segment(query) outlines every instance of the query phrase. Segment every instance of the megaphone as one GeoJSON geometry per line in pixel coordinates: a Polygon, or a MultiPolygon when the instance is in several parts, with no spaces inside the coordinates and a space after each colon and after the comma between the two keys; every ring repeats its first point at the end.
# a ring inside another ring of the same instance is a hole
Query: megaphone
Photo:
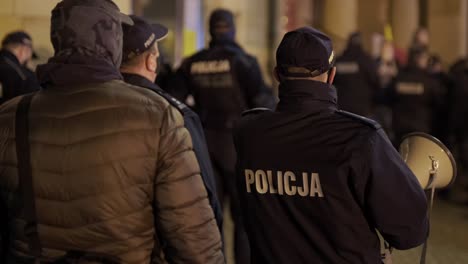
{"type": "Polygon", "coordinates": [[[399,148],[400,155],[417,178],[423,189],[439,189],[449,187],[455,180],[457,173],[456,163],[454,158],[450,151],[444,144],[434,137],[425,133],[419,132],[415,132],[404,136],[399,148]]]}

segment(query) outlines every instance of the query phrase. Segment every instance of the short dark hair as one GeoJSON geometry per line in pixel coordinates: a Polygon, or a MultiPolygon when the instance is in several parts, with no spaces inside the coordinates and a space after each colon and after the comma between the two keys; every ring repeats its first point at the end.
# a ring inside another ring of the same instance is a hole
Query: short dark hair
{"type": "Polygon", "coordinates": [[[141,58],[146,57],[146,55],[151,54],[156,54],[158,51],[157,46],[157,42],[155,42],[148,50],[139,55],[123,61],[121,67],[134,67],[139,65],[141,58]]]}

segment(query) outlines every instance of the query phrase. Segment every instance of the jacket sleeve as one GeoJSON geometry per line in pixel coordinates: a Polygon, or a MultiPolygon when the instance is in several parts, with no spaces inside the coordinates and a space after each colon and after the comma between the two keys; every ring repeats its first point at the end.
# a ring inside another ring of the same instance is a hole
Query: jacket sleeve
{"type": "Polygon", "coordinates": [[[158,154],[158,160],[154,194],[155,198],[155,208],[156,228],[159,232],[161,238],[167,245],[164,250],[165,256],[170,263],[224,263],[221,238],[213,213],[208,201],[207,193],[200,175],[200,169],[195,156],[190,135],[184,126],[182,115],[172,107],[168,107],[165,111],[162,123],[158,154]]]}
{"type": "Polygon", "coordinates": [[[371,136],[370,157],[363,158],[363,162],[369,161],[367,166],[368,176],[364,190],[365,210],[373,226],[378,229],[386,241],[393,247],[401,250],[413,248],[423,243],[427,239],[429,228],[429,224],[427,214],[427,200],[424,192],[417,179],[388,140],[382,129],[371,136]]]}
{"type": "Polygon", "coordinates": [[[244,92],[248,106],[248,108],[264,107],[272,109],[275,107],[276,101],[274,97],[272,89],[266,85],[263,79],[261,71],[259,65],[257,61],[254,57],[246,56],[241,56],[241,57],[237,66],[237,70],[239,83],[244,92]]]}

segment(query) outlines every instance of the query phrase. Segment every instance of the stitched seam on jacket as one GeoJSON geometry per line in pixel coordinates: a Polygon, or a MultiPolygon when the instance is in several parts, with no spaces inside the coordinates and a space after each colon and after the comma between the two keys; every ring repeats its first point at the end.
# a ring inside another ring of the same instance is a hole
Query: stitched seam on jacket
{"type": "Polygon", "coordinates": [[[146,132],[150,131],[152,132],[158,128],[154,127],[152,128],[145,128],[129,130],[116,131],[108,133],[97,135],[83,139],[68,143],[65,145],[56,144],[47,142],[37,141],[31,140],[30,143],[40,144],[47,145],[61,146],[66,147],[80,144],[84,143],[88,141],[96,140],[103,137],[107,137],[116,135],[121,134],[130,134],[142,132],[146,132]]]}
{"type": "Polygon", "coordinates": [[[170,129],[163,134],[161,134],[161,137],[165,137],[170,134],[174,131],[180,129],[184,129],[185,127],[185,125],[178,125],[180,126],[176,126],[170,129]]]}
{"type": "MultiPolygon", "coordinates": [[[[57,116],[49,115],[45,113],[36,112],[36,113],[31,115],[31,119],[33,120],[37,118],[42,118],[59,119],[65,119],[77,117],[83,115],[93,115],[97,112],[104,111],[119,109],[127,109],[130,107],[135,107],[136,109],[140,109],[145,110],[145,113],[148,107],[160,107],[160,105],[156,104],[124,104],[120,105],[115,105],[103,107],[98,107],[91,109],[87,109],[86,111],[82,112],[65,115],[57,116]]],[[[154,113],[160,112],[158,111],[151,111],[154,113]]]]}
{"type": "Polygon", "coordinates": [[[180,155],[185,153],[188,152],[193,152],[193,148],[188,147],[186,148],[181,150],[175,153],[168,157],[165,158],[167,159],[173,159],[180,155]]]}
{"type": "Polygon", "coordinates": [[[195,172],[186,176],[178,177],[180,178],[164,181],[162,181],[156,184],[155,186],[158,186],[173,183],[185,180],[200,174],[199,172],[195,172]]]}
{"type": "MultiPolygon", "coordinates": [[[[124,242],[142,235],[143,234],[137,234],[122,240],[119,240],[115,242],[108,241],[110,242],[102,244],[94,247],[90,247],[81,249],[81,250],[89,252],[103,252],[98,250],[94,250],[95,248],[108,247],[119,243],[124,242]]],[[[21,252],[20,253],[25,256],[28,256],[32,253],[28,251],[26,252],[22,250],[29,247],[25,241],[18,239],[14,241],[17,242],[21,243],[24,248],[23,247],[20,248],[16,247],[13,249],[17,252],[21,252]]],[[[119,256],[127,254],[136,249],[147,243],[147,241],[142,241],[138,246],[131,248],[130,249],[126,251],[118,252],[112,256],[119,256]]],[[[62,251],[65,253],[67,251],[71,249],[69,248],[63,248],[53,247],[55,248],[49,247],[44,247],[45,250],[62,251]]],[[[134,263],[141,263],[146,259],[140,259],[142,260],[137,260],[137,262],[131,262],[134,263]]],[[[151,258],[151,252],[148,257],[151,258]]]]}
{"type": "MultiPolygon", "coordinates": [[[[62,175],[60,174],[70,173],[74,173],[88,170],[98,168],[96,167],[110,166],[110,164],[119,163],[132,160],[143,159],[154,159],[154,155],[146,155],[144,156],[140,156],[128,157],[117,160],[113,160],[105,163],[90,165],[92,166],[83,167],[83,166],[76,170],[56,171],[54,171],[42,168],[38,168],[34,167],[32,168],[33,172],[35,171],[44,172],[48,173],[62,175]]],[[[16,169],[18,168],[18,165],[13,163],[9,163],[0,161],[0,166],[8,167],[16,169]]]]}
{"type": "Polygon", "coordinates": [[[204,200],[208,198],[208,196],[207,195],[195,199],[191,201],[187,202],[177,206],[170,206],[157,208],[160,210],[158,211],[167,210],[178,210],[187,208],[192,206],[203,201],[204,200]]]}
{"type": "MultiPolygon", "coordinates": [[[[127,241],[135,238],[140,236],[142,237],[144,232],[146,232],[149,230],[146,230],[142,232],[141,233],[132,235],[124,239],[120,240],[116,240],[110,241],[104,244],[101,244],[97,246],[93,247],[83,248],[82,250],[86,251],[97,252],[102,252],[100,251],[92,250],[92,249],[104,247],[108,247],[109,245],[113,245],[118,243],[127,241]]],[[[120,252],[116,254],[116,256],[120,256],[121,255],[126,254],[140,247],[146,243],[147,243],[147,241],[143,241],[142,243],[135,247],[128,249],[130,250],[120,252]]],[[[54,250],[59,251],[67,251],[71,249],[69,248],[65,248],[53,247],[55,248],[49,247],[45,247],[44,249],[54,250]]],[[[18,250],[21,248],[15,248],[15,250],[20,252],[24,255],[27,255],[31,253],[29,252],[22,252],[22,250],[18,250]]],[[[26,245],[26,242],[22,240],[18,239],[14,240],[17,241],[25,245],[26,245]]]]}
{"type": "Polygon", "coordinates": [[[217,240],[216,242],[208,246],[201,250],[202,253],[206,253],[207,252],[212,248],[216,251],[220,251],[222,248],[222,244],[221,240],[217,240]]]}
{"type": "MultiPolygon", "coordinates": [[[[36,112],[32,115],[31,116],[32,119],[39,118],[61,119],[65,119],[80,116],[80,115],[93,114],[96,112],[108,110],[114,110],[118,108],[120,108],[125,109],[129,107],[133,107],[145,109],[149,106],[154,107],[162,107],[158,104],[123,104],[121,105],[116,105],[99,108],[90,109],[85,112],[76,113],[62,116],[55,116],[49,115],[45,113],[36,112]]],[[[0,117],[3,116],[15,116],[15,112],[11,111],[12,112],[6,112],[0,113],[0,117]]],[[[160,111],[154,111],[154,113],[158,113],[160,111]]]]}
{"type": "MultiPolygon", "coordinates": [[[[120,134],[133,133],[144,132],[153,131],[157,129],[157,127],[152,127],[148,128],[132,129],[127,130],[115,131],[98,135],[93,136],[83,139],[78,140],[76,141],[63,144],[52,143],[50,142],[45,142],[41,140],[33,140],[35,139],[30,140],[30,143],[45,145],[55,146],[62,147],[67,147],[77,145],[89,141],[98,139],[102,137],[106,137],[115,135],[120,134]]],[[[10,140],[13,141],[17,138],[13,137],[5,137],[6,140],[10,140]]]]}
{"type": "MultiPolygon", "coordinates": [[[[145,211],[146,208],[151,208],[151,205],[147,204],[149,205],[146,205],[141,208],[136,209],[130,212],[106,219],[97,221],[95,222],[82,225],[74,226],[60,226],[48,223],[40,222],[37,224],[40,226],[47,226],[48,228],[65,229],[81,229],[89,227],[89,226],[98,225],[106,222],[110,222],[118,219],[123,218],[145,211]]],[[[25,220],[20,218],[14,218],[14,219],[20,220],[25,223],[25,220]]]]}
{"type": "MultiPolygon", "coordinates": [[[[35,198],[38,200],[42,200],[50,202],[62,203],[66,203],[75,202],[81,200],[89,199],[93,199],[100,196],[104,196],[112,194],[117,192],[121,193],[123,189],[117,189],[119,190],[114,190],[109,192],[96,194],[91,194],[76,198],[67,200],[61,200],[50,198],[38,196],[36,194],[35,198]]],[[[148,185],[152,186],[150,185],[154,184],[149,182],[150,183],[146,183],[134,184],[125,188],[125,190],[148,185]]],[[[3,192],[11,193],[12,191],[11,189],[7,189],[7,187],[3,186],[0,185],[0,191],[5,191],[3,192]]]]}
{"type": "Polygon", "coordinates": [[[93,199],[97,197],[111,195],[118,192],[118,193],[122,193],[122,190],[127,190],[139,187],[148,185],[152,186],[152,183],[140,183],[138,184],[134,184],[130,186],[126,186],[125,188],[121,189],[121,188],[110,191],[105,193],[91,194],[67,200],[60,200],[44,197],[43,197],[36,195],[35,199],[42,200],[52,202],[63,203],[76,202],[80,200],[93,199]]]}

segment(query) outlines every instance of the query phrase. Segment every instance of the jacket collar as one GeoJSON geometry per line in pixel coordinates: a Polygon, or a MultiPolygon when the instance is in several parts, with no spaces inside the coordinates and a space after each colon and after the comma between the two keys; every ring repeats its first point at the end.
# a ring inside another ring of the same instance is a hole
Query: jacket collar
{"type": "Polygon", "coordinates": [[[239,44],[238,44],[233,40],[229,38],[219,38],[217,39],[212,39],[209,44],[210,48],[216,47],[219,46],[228,46],[239,49],[242,49],[239,44]]]}
{"type": "Polygon", "coordinates": [[[125,82],[136,86],[147,88],[157,91],[161,90],[161,88],[146,78],[140,75],[136,74],[126,73],[122,73],[123,78],[125,82]]]}
{"type": "Polygon", "coordinates": [[[284,111],[296,109],[303,109],[315,111],[330,110],[337,110],[337,93],[335,88],[333,85],[311,80],[286,80],[279,85],[279,97],[280,101],[277,108],[278,111],[284,111]]]}
{"type": "Polygon", "coordinates": [[[19,61],[15,55],[9,51],[4,49],[0,50],[0,57],[2,57],[9,60],[9,61],[13,62],[19,66],[21,66],[21,65],[19,61]]]}

